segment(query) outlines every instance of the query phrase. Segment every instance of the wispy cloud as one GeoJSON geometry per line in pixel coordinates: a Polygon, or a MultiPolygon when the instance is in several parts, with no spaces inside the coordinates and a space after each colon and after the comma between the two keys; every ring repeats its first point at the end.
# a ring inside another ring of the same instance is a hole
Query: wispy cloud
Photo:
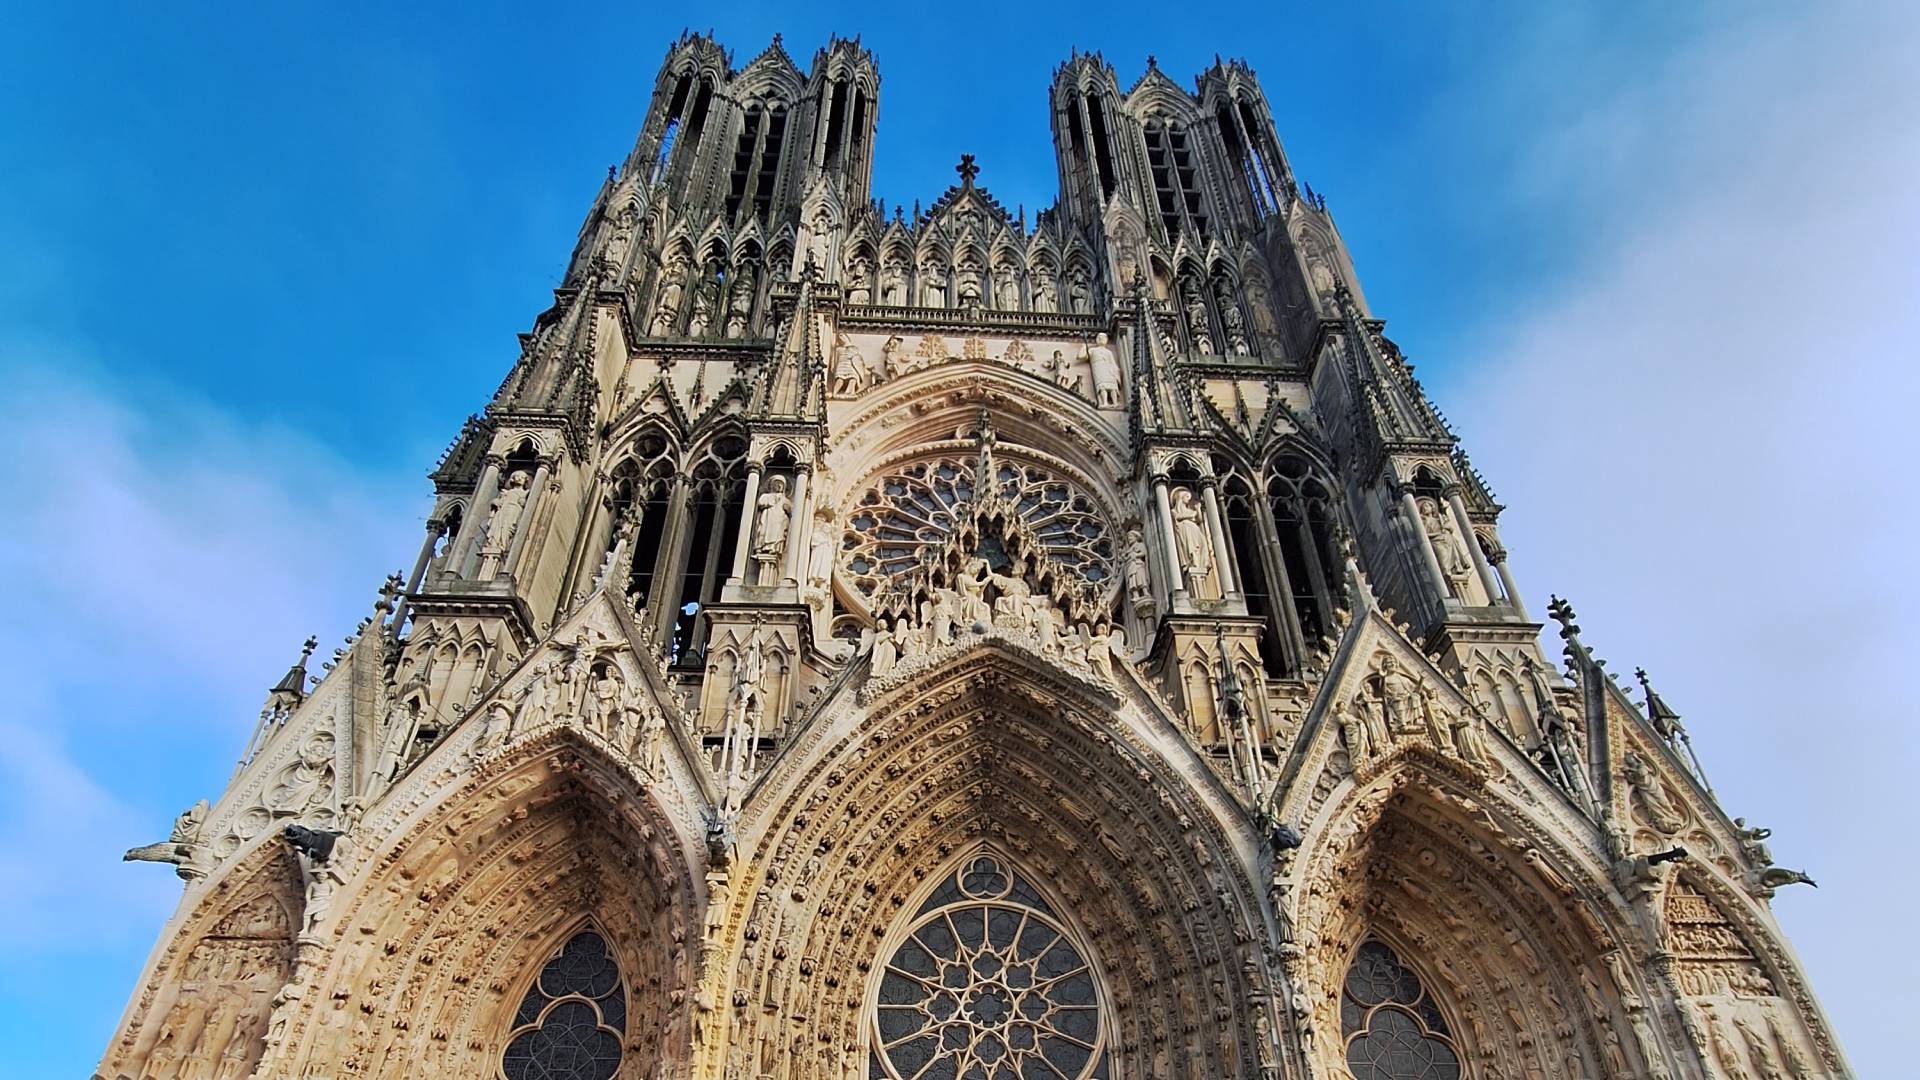
{"type": "Polygon", "coordinates": [[[1587,270],[1549,295],[1525,296],[1490,333],[1489,354],[1443,394],[1477,460],[1512,507],[1502,525],[1536,612],[1551,588],[1574,599],[1588,639],[1624,673],[1643,663],[1689,722],[1728,810],[1776,826],[1775,855],[1809,869],[1824,888],[1781,895],[1778,910],[1862,1075],[1895,1075],[1906,1062],[1899,1022],[1920,1007],[1920,992],[1881,977],[1887,928],[1902,925],[1920,874],[1891,832],[1914,819],[1916,689],[1903,623],[1920,604],[1909,539],[1920,524],[1904,448],[1920,378],[1914,356],[1920,337],[1920,201],[1912,186],[1919,173],[1920,21],[1906,14],[1868,21],[1860,9],[1820,7],[1778,22],[1709,35],[1658,76],[1592,110],[1536,156],[1536,183],[1584,160],[1595,254],[1587,270]]]}
{"type": "Polygon", "coordinates": [[[178,893],[178,883],[160,867],[120,865],[124,848],[164,837],[174,812],[198,798],[217,796],[264,693],[313,631],[335,643],[370,607],[375,586],[415,542],[421,490],[412,476],[367,475],[292,430],[258,427],[160,385],[116,382],[56,345],[17,341],[4,351],[15,365],[0,420],[17,448],[0,559],[15,613],[0,626],[0,675],[12,706],[0,719],[0,829],[10,839],[0,859],[0,944],[12,951],[58,948],[78,926],[99,941],[122,941],[135,965],[178,893]]]}

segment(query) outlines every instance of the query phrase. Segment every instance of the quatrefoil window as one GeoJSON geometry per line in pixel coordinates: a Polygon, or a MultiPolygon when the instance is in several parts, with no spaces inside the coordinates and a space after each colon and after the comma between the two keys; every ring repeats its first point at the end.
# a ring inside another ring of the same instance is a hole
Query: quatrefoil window
{"type": "Polygon", "coordinates": [[[874,1049],[868,1075],[885,1080],[1085,1080],[1107,1076],[1100,993],[1093,970],[1042,899],[995,856],[983,854],[966,861],[922,907],[905,941],[897,946],[882,973],[872,1027],[874,1049]]]}
{"type": "Polygon", "coordinates": [[[619,1069],[627,1006],[618,965],[600,934],[587,929],[572,936],[557,954],[546,963],[517,1010],[500,1069],[506,1080],[610,1080],[619,1069]]]}

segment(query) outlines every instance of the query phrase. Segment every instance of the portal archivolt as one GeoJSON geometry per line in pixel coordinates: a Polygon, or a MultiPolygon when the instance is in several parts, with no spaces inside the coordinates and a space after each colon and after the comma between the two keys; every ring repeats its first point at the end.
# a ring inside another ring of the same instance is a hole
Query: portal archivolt
{"type": "Polygon", "coordinates": [[[998,665],[1004,679],[943,697],[938,677],[916,704],[885,703],[893,720],[870,720],[819,756],[804,776],[788,778],[782,803],[766,807],[764,877],[743,884],[734,906],[741,920],[732,981],[733,1033],[727,1074],[820,1075],[911,1075],[915,1061],[1001,1065],[1014,1056],[1064,1077],[1098,1076],[1103,1061],[1114,1077],[1236,1076],[1274,1054],[1259,1044],[1257,1017],[1270,1008],[1256,912],[1219,829],[1180,783],[1158,775],[1098,719],[1062,698],[1046,698],[998,665]],[[973,962],[1027,965],[1038,980],[1072,972],[1065,949],[1086,964],[1088,980],[1059,988],[1092,997],[1022,998],[1014,985],[963,974],[973,962]],[[941,971],[923,998],[884,977],[890,964],[914,978],[941,971]],[[1025,1024],[1018,1045],[1001,1007],[1048,1015],[1050,1027],[1025,1024]],[[983,995],[964,1024],[961,996],[943,996],[948,975],[983,995]],[[974,884],[953,875],[984,850],[993,854],[974,884]],[[1018,922],[1036,956],[999,941],[1018,922]],[[979,924],[948,926],[946,908],[979,913],[979,924]],[[936,1028],[940,1037],[929,1050],[922,1030],[936,1028]]]}
{"type": "Polygon", "coordinates": [[[1615,986],[1629,966],[1613,944],[1621,937],[1598,921],[1606,905],[1573,884],[1585,874],[1552,864],[1546,855],[1500,834],[1484,808],[1452,791],[1403,775],[1362,798],[1342,801],[1350,823],[1309,857],[1297,937],[1304,991],[1317,1030],[1343,1033],[1315,1047],[1321,1069],[1347,1069],[1362,1077],[1486,1076],[1500,1062],[1501,1075],[1641,1076],[1642,1051],[1662,1060],[1646,1015],[1623,1006],[1640,998],[1615,986]]]}

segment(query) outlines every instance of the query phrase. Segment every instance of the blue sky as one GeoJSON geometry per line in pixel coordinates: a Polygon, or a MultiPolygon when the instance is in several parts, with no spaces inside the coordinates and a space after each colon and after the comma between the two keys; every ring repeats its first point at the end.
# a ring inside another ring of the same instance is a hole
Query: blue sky
{"type": "MultiPolygon", "coordinates": [[[[780,31],[803,65],[830,32],[861,33],[882,66],[875,192],[894,204],[936,198],[967,151],[1000,201],[1038,210],[1056,189],[1044,98],[1051,71],[1074,47],[1101,50],[1130,84],[1150,54],[1183,83],[1221,52],[1259,71],[1296,171],[1329,199],[1368,293],[1501,496],[1521,587],[1537,611],[1552,590],[1573,598],[1591,643],[1623,674],[1644,663],[1686,718],[1728,809],[1776,827],[1775,853],[1822,881],[1775,905],[1862,1075],[1893,1075],[1920,991],[1881,974],[1911,893],[1915,690],[1900,616],[1915,610],[1913,483],[1897,461],[1914,389],[1920,225],[1920,21],[1903,5],[1516,4],[1263,6],[1208,22],[1193,8],[964,5],[883,22],[872,7],[741,7],[699,16],[744,63],[780,31]]],[[[82,1075],[98,1059],[178,886],[164,868],[118,863],[123,848],[160,838],[181,806],[219,792],[264,693],[311,632],[330,650],[368,610],[382,575],[411,561],[436,456],[497,383],[558,275],[599,178],[631,147],[661,53],[687,20],[643,5],[84,5],[13,4],[0,47],[0,409],[17,448],[0,557],[10,616],[0,628],[0,835],[0,1034],[16,1076],[82,1075]]]]}

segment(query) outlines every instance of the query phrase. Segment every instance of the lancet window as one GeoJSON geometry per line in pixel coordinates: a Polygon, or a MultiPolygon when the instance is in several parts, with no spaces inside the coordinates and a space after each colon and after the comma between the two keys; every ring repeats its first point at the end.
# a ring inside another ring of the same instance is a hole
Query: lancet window
{"type": "MultiPolygon", "coordinates": [[[[910,463],[877,480],[862,496],[850,516],[842,542],[841,564],[854,587],[869,598],[933,564],[956,531],[975,528],[980,498],[976,459],[957,454],[910,463]]],[[[1090,498],[1068,479],[1042,466],[1003,460],[994,465],[993,501],[1023,529],[1028,530],[1051,561],[1081,582],[1088,591],[1106,591],[1113,578],[1113,542],[1104,518],[1090,498]]]]}
{"type": "MultiPolygon", "coordinates": [[[[645,605],[651,595],[657,568],[655,553],[660,551],[670,513],[675,467],[673,449],[666,437],[654,430],[638,438],[632,455],[613,471],[609,525],[617,530],[622,524],[631,528],[631,575],[627,589],[637,607],[645,605]]],[[[602,554],[614,541],[611,535],[599,549],[602,554]]],[[[598,566],[585,568],[587,573],[597,573],[598,566]]]]}
{"type": "Polygon", "coordinates": [[[572,936],[541,970],[516,1011],[500,1062],[500,1073],[504,1080],[612,1080],[620,1066],[627,1019],[625,991],[618,964],[600,933],[588,928],[572,936]]]}
{"type": "Polygon", "coordinates": [[[712,440],[689,471],[687,512],[679,523],[679,540],[671,546],[674,567],[679,579],[670,637],[670,659],[680,665],[698,664],[703,658],[707,626],[700,613],[719,598],[720,589],[731,566],[743,508],[745,441],[731,434],[712,440]]]}
{"type": "Polygon", "coordinates": [[[1289,596],[1305,640],[1313,643],[1330,634],[1329,614],[1336,601],[1333,588],[1339,581],[1340,560],[1334,542],[1334,509],[1331,493],[1304,458],[1282,454],[1270,466],[1267,491],[1289,596]]]}
{"type": "Polygon", "coordinates": [[[1348,1068],[1355,1080],[1458,1080],[1463,1074],[1460,1057],[1444,1015],[1417,973],[1403,963],[1389,946],[1371,938],[1361,944],[1344,980],[1340,1000],[1342,1037],[1348,1068]]]}
{"type": "Polygon", "coordinates": [[[1155,119],[1149,121],[1145,129],[1149,165],[1153,178],[1157,203],[1163,226],[1169,239],[1180,237],[1183,226],[1190,226],[1195,235],[1205,238],[1210,230],[1199,184],[1196,158],[1188,132],[1174,121],[1155,119]]]}
{"type": "Polygon", "coordinates": [[[1103,998],[1091,965],[1049,903],[1016,871],[996,855],[982,853],[964,861],[917,910],[903,939],[894,948],[881,972],[870,1019],[868,1080],[1086,1080],[1109,1077],[1103,998]]]}

